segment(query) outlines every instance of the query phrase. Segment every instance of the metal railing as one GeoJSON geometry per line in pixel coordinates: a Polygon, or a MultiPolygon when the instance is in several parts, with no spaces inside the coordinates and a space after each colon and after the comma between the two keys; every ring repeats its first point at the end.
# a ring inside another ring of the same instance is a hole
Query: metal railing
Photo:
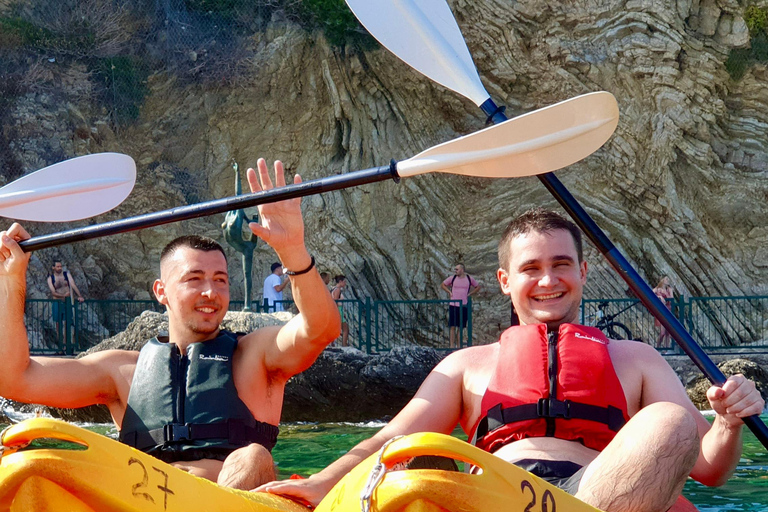
{"type": "MultiPolygon", "coordinates": [[[[703,348],[709,353],[734,351],[739,349],[756,350],[768,350],[768,296],[722,297],[681,297],[667,300],[668,307],[703,348]]],[[[586,325],[597,326],[611,337],[633,339],[647,343],[662,352],[676,352],[680,350],[671,338],[662,336],[661,326],[637,299],[589,299],[582,302],[581,322],[586,325]]]]}
{"type": "MultiPolygon", "coordinates": [[[[128,325],[145,310],[163,312],[165,307],[154,301],[89,300],[82,303],[74,303],[51,300],[29,299],[26,305],[25,320],[30,342],[30,351],[35,354],[60,354],[73,355],[125,330],[128,325]]],[[[349,345],[369,353],[386,351],[395,346],[413,344],[448,350],[449,337],[448,316],[449,300],[392,301],[375,301],[368,300],[336,300],[349,331],[348,338],[349,345]]],[[[262,302],[253,302],[252,311],[274,313],[278,303],[285,312],[297,313],[296,304],[289,299],[269,304],[262,302]]],[[[456,329],[459,347],[470,346],[472,342],[472,304],[470,299],[465,329],[456,329]]],[[[242,310],[243,301],[231,301],[229,307],[231,311],[242,310]]],[[[335,343],[341,345],[341,338],[335,343]]]]}
{"type": "MultiPolygon", "coordinates": [[[[146,310],[162,312],[165,308],[154,301],[107,300],[76,303],[31,299],[26,302],[25,322],[29,335],[31,353],[39,354],[75,354],[125,330],[129,323],[146,310]]],[[[368,298],[364,300],[343,300],[337,302],[349,330],[348,345],[369,353],[387,351],[396,346],[413,345],[427,346],[449,351],[448,300],[399,300],[375,301],[368,298]]],[[[740,350],[768,350],[768,296],[740,297],[680,297],[667,301],[669,308],[684,324],[695,339],[710,353],[740,350]]],[[[661,336],[661,328],[649,312],[635,299],[584,299],[581,306],[581,323],[598,327],[611,338],[634,339],[651,345],[661,352],[675,352],[680,350],[670,338],[661,336]]],[[[473,305],[470,299],[466,329],[457,329],[458,347],[472,346],[473,305]]],[[[275,306],[256,302],[251,306],[254,312],[274,312],[275,306]]],[[[297,313],[294,301],[278,301],[286,312],[297,313]]],[[[231,301],[229,306],[231,311],[242,310],[243,301],[231,301]]]]}
{"type": "MultiPolygon", "coordinates": [[[[448,307],[458,301],[442,300],[409,300],[374,301],[369,298],[365,300],[348,299],[336,301],[342,315],[342,321],[346,323],[349,329],[348,344],[370,354],[389,350],[395,346],[416,345],[432,347],[441,350],[448,350],[449,331],[448,320],[448,307]]],[[[465,329],[457,329],[456,335],[459,347],[472,346],[472,306],[470,297],[468,304],[468,315],[465,329]]],[[[294,301],[284,300],[274,302],[281,305],[285,311],[297,313],[294,301]]],[[[265,312],[274,312],[275,306],[264,303],[261,308],[265,312]]],[[[340,338],[336,344],[342,343],[340,338]]]]}
{"type": "Polygon", "coordinates": [[[686,327],[692,335],[711,351],[725,351],[744,348],[768,347],[768,296],[745,296],[743,297],[692,297],[685,304],[681,314],[686,327]]]}

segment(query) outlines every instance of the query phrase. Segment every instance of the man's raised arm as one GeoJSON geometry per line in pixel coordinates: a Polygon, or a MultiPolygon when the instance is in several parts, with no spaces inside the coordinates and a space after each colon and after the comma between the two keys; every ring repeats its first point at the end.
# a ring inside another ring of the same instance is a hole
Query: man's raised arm
{"type": "MultiPolygon", "coordinates": [[[[327,345],[337,338],[340,332],[340,317],[337,307],[314,265],[314,260],[307,251],[304,240],[304,225],[301,212],[300,198],[259,206],[261,224],[253,222],[249,225],[254,234],[266,241],[277,253],[291,281],[293,298],[300,313],[280,329],[276,336],[276,342],[266,350],[264,362],[267,371],[281,373],[286,379],[308,368],[327,345]]],[[[275,161],[275,183],[270,179],[266,163],[263,159],[258,159],[258,178],[254,169],[248,169],[247,176],[252,192],[286,186],[282,162],[275,161]]],[[[301,176],[295,175],[293,183],[301,183],[301,176]]]]}
{"type": "Polygon", "coordinates": [[[78,360],[43,357],[30,358],[28,337],[24,322],[24,313],[26,293],[26,273],[30,255],[23,252],[17,242],[31,237],[19,223],[14,223],[8,230],[0,234],[0,330],[3,334],[0,344],[0,359],[3,363],[3,370],[0,374],[0,395],[11,400],[60,407],[77,407],[98,403],[107,403],[117,398],[116,385],[103,363],[108,355],[78,360]]]}

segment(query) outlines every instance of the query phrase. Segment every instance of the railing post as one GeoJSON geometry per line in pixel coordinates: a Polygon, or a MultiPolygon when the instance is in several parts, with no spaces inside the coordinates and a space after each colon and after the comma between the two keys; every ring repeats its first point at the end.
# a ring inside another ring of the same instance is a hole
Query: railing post
{"type": "Polygon", "coordinates": [[[358,312],[357,313],[357,326],[358,348],[361,349],[364,344],[363,332],[362,327],[363,323],[363,319],[364,309],[362,300],[357,299],[358,312]]]}
{"type": "Polygon", "coordinates": [[[364,308],[366,331],[365,329],[365,342],[366,352],[371,355],[372,352],[372,325],[371,327],[372,317],[371,311],[372,305],[370,297],[366,297],[364,306],[360,305],[364,308]]]}
{"type": "Polygon", "coordinates": [[[73,325],[73,346],[75,350],[79,352],[82,350],[80,341],[81,337],[81,330],[80,326],[81,320],[80,301],[75,301],[77,302],[73,302],[73,310],[74,314],[73,325]]]}
{"type": "MultiPolygon", "coordinates": [[[[682,325],[685,325],[685,299],[683,294],[680,294],[677,301],[675,301],[674,296],[671,300],[672,304],[671,305],[674,310],[675,306],[677,309],[677,316],[680,321],[682,325]]],[[[678,343],[672,337],[670,342],[674,343],[673,352],[679,355],[683,355],[684,353],[682,349],[678,343]]],[[[687,331],[692,332],[689,324],[687,331]]]]}
{"type": "Polygon", "coordinates": [[[472,330],[473,308],[473,302],[471,297],[468,297],[467,312],[468,316],[467,323],[467,342],[466,346],[472,346],[472,330]]]}
{"type": "Polygon", "coordinates": [[[65,355],[73,355],[72,338],[72,334],[71,329],[73,320],[72,315],[72,304],[69,297],[66,297],[64,301],[64,306],[65,310],[63,326],[65,346],[65,355]]]}
{"type": "Polygon", "coordinates": [[[58,312],[54,315],[56,334],[56,343],[57,347],[62,353],[66,354],[65,336],[64,329],[64,316],[59,308],[65,307],[64,303],[58,299],[53,299],[50,303],[52,310],[56,310],[58,312]]]}

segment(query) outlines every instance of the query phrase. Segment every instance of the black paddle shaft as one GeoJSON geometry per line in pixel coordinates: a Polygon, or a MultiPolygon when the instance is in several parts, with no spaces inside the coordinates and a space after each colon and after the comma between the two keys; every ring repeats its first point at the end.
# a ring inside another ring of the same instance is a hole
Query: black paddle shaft
{"type": "MultiPolygon", "coordinates": [[[[604,256],[643,304],[670,334],[684,351],[713,384],[720,386],[726,382],[725,376],[699,345],[685,329],[681,323],[655,294],[652,289],[632,267],[626,259],[556,176],[553,172],[537,175],[539,179],[604,256]]],[[[743,419],[745,423],[764,446],[768,449],[768,429],[757,414],[743,419]]],[[[498,107],[490,98],[480,106],[488,117],[489,121],[497,124],[507,120],[504,109],[498,107]]]]}
{"type": "Polygon", "coordinates": [[[20,242],[21,249],[27,252],[84,240],[137,230],[169,223],[285,200],[392,179],[399,181],[396,169],[396,163],[393,159],[390,165],[331,176],[297,184],[292,184],[268,190],[235,196],[171,209],[42,236],[36,237],[20,242]]]}

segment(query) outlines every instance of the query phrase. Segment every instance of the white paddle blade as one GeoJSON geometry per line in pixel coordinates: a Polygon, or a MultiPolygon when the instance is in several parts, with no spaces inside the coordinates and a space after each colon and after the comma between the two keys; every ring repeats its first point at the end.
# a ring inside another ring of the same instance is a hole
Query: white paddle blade
{"type": "Polygon", "coordinates": [[[397,163],[397,171],[401,178],[431,172],[439,172],[482,177],[519,177],[536,175],[557,170],[585,158],[601,147],[610,137],[617,127],[619,114],[618,105],[612,94],[605,92],[596,92],[580,96],[522,115],[499,124],[431,148],[409,159],[397,163]]]}
{"type": "Polygon", "coordinates": [[[23,177],[0,189],[0,215],[14,219],[47,222],[67,222],[95,216],[110,210],[120,204],[132,191],[136,177],[136,168],[133,159],[127,155],[116,153],[100,153],[75,158],[46,167],[23,177]]]}
{"type": "Polygon", "coordinates": [[[479,106],[490,97],[479,77],[466,44],[452,13],[445,0],[345,0],[349,7],[368,32],[396,56],[432,80],[466,97],[479,106]]]}

